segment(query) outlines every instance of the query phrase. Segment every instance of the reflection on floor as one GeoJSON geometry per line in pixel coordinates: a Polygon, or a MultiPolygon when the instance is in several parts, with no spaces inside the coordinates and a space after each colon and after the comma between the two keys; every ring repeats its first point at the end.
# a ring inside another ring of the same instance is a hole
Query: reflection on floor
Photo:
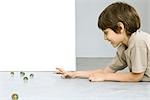
{"type": "MultiPolygon", "coordinates": [[[[131,100],[135,99],[140,100],[148,100],[148,99],[150,96],[150,83],[148,82],[133,83],[125,82],[100,82],[96,83],[92,83],[95,84],[94,87],[97,83],[97,85],[95,89],[98,91],[97,93],[99,93],[99,96],[95,96],[100,98],[100,100],[131,100]]],[[[81,58],[80,57],[76,58],[77,71],[78,70],[88,70],[102,68],[106,66],[111,63],[112,59],[113,58],[85,58],[87,57],[83,58],[83,57],[81,58]]],[[[128,71],[128,68],[127,68],[122,71],[128,71]]],[[[94,99],[97,100],[99,99],[94,99]]],[[[96,95],[96,91],[95,93],[96,95]]]]}
{"type": "Polygon", "coordinates": [[[11,100],[11,96],[13,93],[17,93],[19,95],[19,99],[17,100],[134,100],[132,99],[139,100],[149,100],[150,96],[150,84],[147,82],[141,82],[137,83],[129,82],[131,83],[125,82],[90,82],[86,79],[63,79],[58,75],[57,75],[52,72],[26,72],[27,77],[29,73],[33,73],[35,77],[31,79],[29,78],[28,82],[24,82],[17,72],[16,71],[14,77],[10,76],[10,72],[0,72],[0,91],[2,91],[0,94],[0,100],[11,100]]]}
{"type": "MultiPolygon", "coordinates": [[[[11,97],[12,93],[16,93],[20,96],[18,100],[135,100],[149,100],[150,96],[150,83],[148,82],[137,82],[139,83],[133,82],[89,82],[88,79],[63,79],[58,75],[54,74],[54,72],[25,72],[26,74],[25,75],[29,78],[28,82],[24,82],[22,76],[20,76],[19,72],[15,72],[13,76],[9,74],[11,73],[9,72],[0,72],[0,100],[11,100],[11,97]],[[34,74],[34,78],[30,78],[29,76],[30,76],[31,73],[34,74]]],[[[109,64],[107,63],[111,62],[111,58],[103,58],[105,59],[99,58],[94,59],[86,58],[79,58],[81,59],[77,59],[77,69],[80,70],[87,70],[99,68],[99,66],[103,66],[109,64]]]]}

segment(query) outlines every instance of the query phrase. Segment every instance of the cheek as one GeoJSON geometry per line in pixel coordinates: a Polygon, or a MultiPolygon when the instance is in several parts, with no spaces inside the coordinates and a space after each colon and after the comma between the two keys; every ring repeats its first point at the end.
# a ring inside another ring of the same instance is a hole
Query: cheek
{"type": "Polygon", "coordinates": [[[114,34],[112,37],[116,40],[120,40],[121,39],[121,35],[117,34],[114,34]]]}
{"type": "Polygon", "coordinates": [[[106,35],[106,37],[109,41],[112,37],[111,35],[106,35]]]}
{"type": "Polygon", "coordinates": [[[117,40],[121,42],[122,40],[123,42],[123,38],[120,34],[117,38],[117,40]]]}
{"type": "Polygon", "coordinates": [[[114,40],[115,42],[115,36],[109,36],[111,35],[107,36],[107,38],[108,40],[113,42],[114,40]]]}

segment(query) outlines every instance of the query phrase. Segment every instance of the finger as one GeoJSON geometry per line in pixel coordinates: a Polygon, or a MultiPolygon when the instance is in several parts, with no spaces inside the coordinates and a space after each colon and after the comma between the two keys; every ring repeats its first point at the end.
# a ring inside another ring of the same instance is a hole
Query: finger
{"type": "Polygon", "coordinates": [[[94,75],[92,73],[89,77],[89,81],[92,82],[93,82],[94,78],[94,75]]]}
{"type": "Polygon", "coordinates": [[[61,78],[66,79],[67,78],[71,78],[67,75],[62,74],[61,77],[61,78]]]}
{"type": "Polygon", "coordinates": [[[89,79],[90,82],[94,82],[94,80],[93,79],[89,79]]]}
{"type": "Polygon", "coordinates": [[[56,74],[63,74],[63,72],[59,70],[55,69],[57,70],[53,72],[56,74]]]}
{"type": "Polygon", "coordinates": [[[90,82],[93,82],[91,81],[93,80],[89,79],[90,82]]]}
{"type": "Polygon", "coordinates": [[[54,72],[57,74],[63,74],[63,72],[57,71],[54,72]]]}
{"type": "Polygon", "coordinates": [[[62,68],[57,68],[55,69],[59,71],[63,73],[66,71],[62,68]]]}
{"type": "Polygon", "coordinates": [[[61,75],[61,78],[65,79],[65,76],[63,75],[61,75]]]}
{"type": "Polygon", "coordinates": [[[93,79],[89,79],[90,82],[95,82],[95,79],[91,78],[93,79]]]}
{"type": "Polygon", "coordinates": [[[64,74],[63,76],[66,78],[71,78],[71,76],[65,73],[64,74]]]}
{"type": "Polygon", "coordinates": [[[92,79],[90,76],[88,79],[91,83],[92,79]]]}

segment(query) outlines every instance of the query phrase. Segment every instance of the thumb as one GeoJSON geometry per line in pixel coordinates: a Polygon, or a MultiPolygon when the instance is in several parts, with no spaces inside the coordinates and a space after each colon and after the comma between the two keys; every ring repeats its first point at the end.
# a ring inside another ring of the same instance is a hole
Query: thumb
{"type": "Polygon", "coordinates": [[[90,75],[88,79],[91,83],[93,78],[92,76],[94,75],[90,75]]]}

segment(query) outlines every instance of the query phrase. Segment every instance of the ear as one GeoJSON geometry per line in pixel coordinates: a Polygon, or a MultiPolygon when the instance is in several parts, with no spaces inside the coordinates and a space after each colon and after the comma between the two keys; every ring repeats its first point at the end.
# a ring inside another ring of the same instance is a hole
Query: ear
{"type": "Polygon", "coordinates": [[[122,22],[118,22],[117,25],[120,30],[121,33],[125,31],[125,28],[123,23],[122,22]]]}

